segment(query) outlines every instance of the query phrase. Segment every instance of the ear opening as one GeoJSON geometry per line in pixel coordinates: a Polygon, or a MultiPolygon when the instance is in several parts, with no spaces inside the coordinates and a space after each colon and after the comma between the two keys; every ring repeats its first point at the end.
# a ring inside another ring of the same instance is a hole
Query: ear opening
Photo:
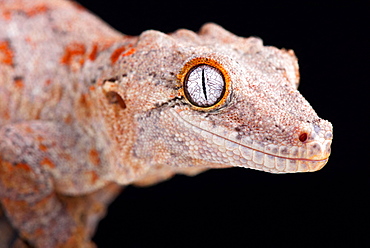
{"type": "Polygon", "coordinates": [[[112,105],[115,109],[116,111],[126,109],[126,105],[124,100],[120,94],[119,93],[119,87],[117,83],[109,81],[106,81],[103,86],[103,90],[107,101],[109,105],[112,105]]]}
{"type": "Polygon", "coordinates": [[[121,109],[125,109],[126,107],[126,105],[124,101],[120,95],[117,92],[111,91],[107,92],[106,91],[105,95],[107,99],[109,104],[114,104],[118,105],[121,109]]]}

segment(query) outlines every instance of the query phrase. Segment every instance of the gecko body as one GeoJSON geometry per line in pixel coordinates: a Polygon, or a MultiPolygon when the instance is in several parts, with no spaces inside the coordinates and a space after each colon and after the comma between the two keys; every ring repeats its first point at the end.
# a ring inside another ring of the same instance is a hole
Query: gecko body
{"type": "Polygon", "coordinates": [[[170,34],[149,30],[136,37],[123,35],[108,26],[76,3],[61,0],[53,1],[38,0],[32,1],[2,0],[0,10],[0,198],[3,209],[13,228],[19,231],[18,243],[30,244],[34,247],[91,247],[90,238],[107,205],[120,191],[119,185],[149,185],[169,178],[178,173],[194,175],[209,168],[244,167],[275,173],[307,172],[321,169],[328,160],[332,138],[332,125],[320,118],[297,90],[299,79],[298,63],[293,51],[264,46],[259,38],[243,38],[234,35],[215,24],[205,24],[198,33],[182,29],[170,34]]]}

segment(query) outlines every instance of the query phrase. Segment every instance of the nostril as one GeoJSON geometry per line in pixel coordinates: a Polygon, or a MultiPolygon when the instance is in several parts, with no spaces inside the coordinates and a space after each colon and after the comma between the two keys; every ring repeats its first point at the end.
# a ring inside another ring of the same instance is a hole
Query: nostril
{"type": "Polygon", "coordinates": [[[307,141],[308,137],[308,134],[306,133],[302,133],[301,135],[300,133],[299,139],[302,143],[303,142],[307,141]]]}

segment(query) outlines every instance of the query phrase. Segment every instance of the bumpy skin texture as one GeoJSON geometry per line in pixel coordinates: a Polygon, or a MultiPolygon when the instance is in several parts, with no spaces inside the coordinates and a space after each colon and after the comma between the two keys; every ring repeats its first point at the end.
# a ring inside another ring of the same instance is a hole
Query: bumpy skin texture
{"type": "Polygon", "coordinates": [[[145,31],[138,37],[125,36],[115,31],[75,3],[61,0],[50,1],[0,0],[0,194],[2,207],[9,221],[21,236],[14,242],[21,247],[91,247],[90,238],[106,207],[120,191],[120,186],[129,184],[148,185],[167,179],[177,173],[194,175],[209,168],[239,166],[277,173],[315,171],[324,167],[330,153],[332,127],[330,123],[319,118],[309,104],[296,89],[299,81],[298,64],[293,52],[264,46],[259,38],[240,38],[213,24],[205,24],[198,34],[183,29],[167,35],[157,31],[145,31]],[[185,67],[195,59],[208,60],[221,66],[228,78],[227,95],[220,106],[206,110],[192,105],[184,94],[185,67]]]}

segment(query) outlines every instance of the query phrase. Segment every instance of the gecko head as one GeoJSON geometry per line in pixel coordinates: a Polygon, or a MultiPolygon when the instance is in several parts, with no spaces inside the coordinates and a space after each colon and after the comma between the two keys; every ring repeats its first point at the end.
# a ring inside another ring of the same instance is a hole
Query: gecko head
{"type": "Polygon", "coordinates": [[[297,89],[299,80],[298,63],[293,51],[280,50],[274,47],[264,46],[259,38],[240,38],[214,24],[206,24],[198,34],[185,30],[180,30],[170,35],[154,31],[146,31],[139,39],[137,53],[126,59],[125,70],[134,70],[141,73],[132,74],[131,79],[136,84],[128,88],[135,88],[135,92],[141,92],[145,97],[132,93],[135,99],[128,99],[127,109],[132,109],[135,105],[130,106],[131,101],[139,102],[140,109],[136,109],[132,115],[135,122],[137,138],[133,143],[133,150],[136,158],[145,159],[147,163],[167,165],[178,168],[187,167],[227,167],[236,166],[250,168],[275,173],[282,173],[316,171],[322,168],[328,160],[332,138],[332,126],[328,121],[321,119],[297,89]]]}

